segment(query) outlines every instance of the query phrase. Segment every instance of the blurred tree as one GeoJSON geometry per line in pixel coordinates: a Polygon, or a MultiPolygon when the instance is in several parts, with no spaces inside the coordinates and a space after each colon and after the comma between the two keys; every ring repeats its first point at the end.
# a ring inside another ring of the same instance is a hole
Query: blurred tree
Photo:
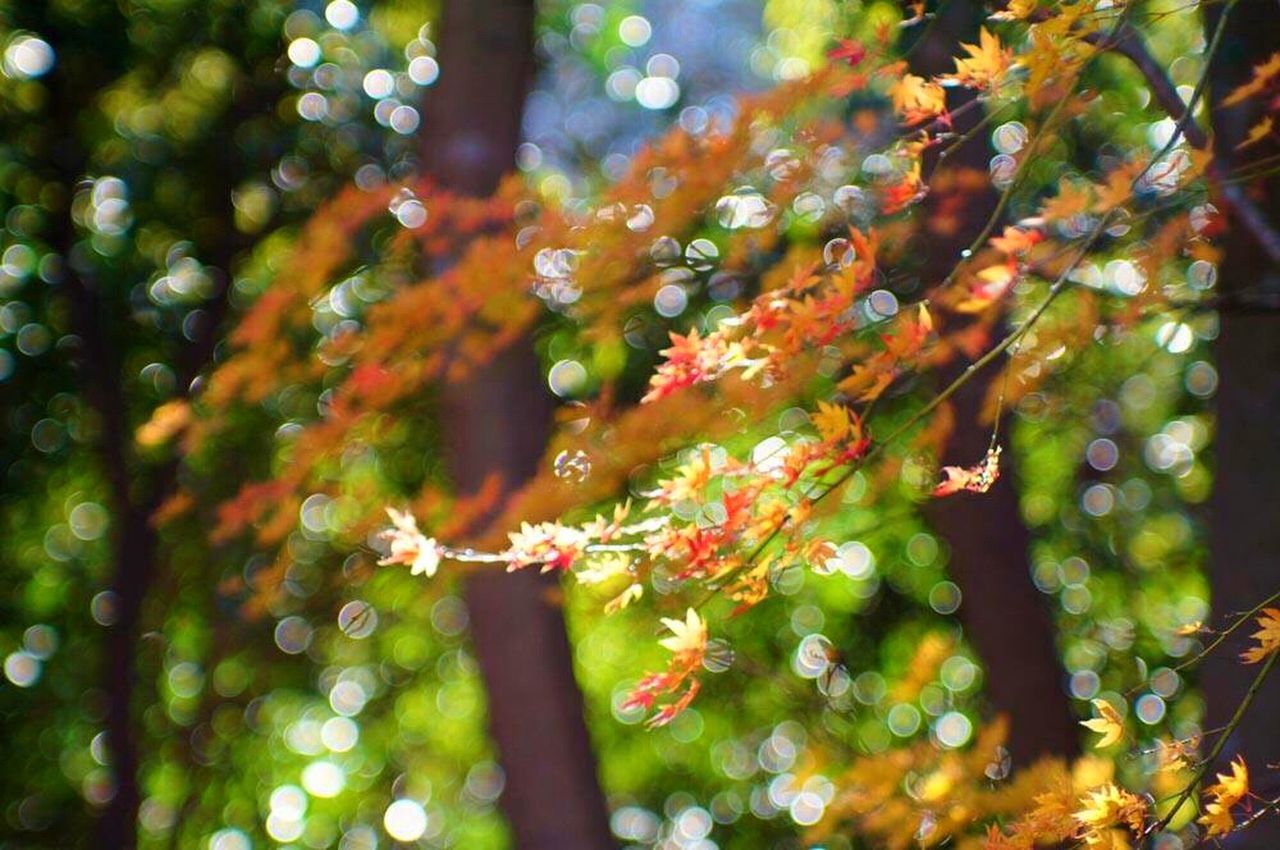
{"type": "Polygon", "coordinates": [[[1247,609],[1266,595],[1269,489],[1241,473],[1270,449],[1239,415],[1275,384],[1250,266],[1274,262],[1269,125],[1225,92],[1267,60],[1260,6],[1228,0],[1226,39],[1176,0],[1096,4],[977,4],[768,0],[760,39],[736,27],[751,3],[590,3],[505,0],[445,3],[440,54],[415,0],[197,3],[143,0],[116,7],[57,0],[46,7],[4,6],[0,398],[5,406],[0,576],[18,589],[2,603],[5,846],[262,847],[493,846],[832,847],[1194,844],[1250,825],[1273,808],[1267,714],[1280,631],[1246,643],[1257,666],[1210,671],[1208,724],[1185,669],[1201,649],[1207,597],[1199,521],[1217,375],[1206,354],[1222,309],[1221,485],[1215,507],[1218,604],[1247,609]],[[1183,110],[1213,68],[1219,162],[1203,171],[1209,137],[1183,110]],[[1030,758],[1076,747],[1064,682],[1101,752],[1076,761],[1030,758]],[[726,67],[754,73],[777,88],[741,100],[724,96],[726,67]],[[1229,202],[1233,233],[1215,292],[1217,214],[1205,198],[1229,202]],[[1260,799],[1217,756],[1246,755],[1260,799]],[[535,43],[550,70],[524,107],[535,43]],[[990,719],[990,707],[1013,714],[1012,741],[990,719]],[[997,435],[975,423],[1004,408],[997,435]],[[646,146],[633,129],[672,128],[646,146]]]}
{"type": "MultiPolygon", "coordinates": [[[[1274,592],[1280,572],[1280,524],[1275,521],[1280,499],[1280,457],[1272,431],[1260,424],[1280,422],[1280,242],[1274,229],[1251,227],[1250,217],[1259,217],[1272,228],[1280,221],[1280,178],[1271,172],[1223,194],[1232,226],[1224,241],[1219,273],[1221,308],[1215,353],[1221,378],[1216,407],[1215,480],[1210,510],[1212,602],[1219,617],[1247,611],[1274,592]]],[[[1223,62],[1217,63],[1209,84],[1209,114],[1212,119],[1213,149],[1224,174],[1242,171],[1280,152],[1273,138],[1241,150],[1252,127],[1262,120],[1269,108],[1264,99],[1249,99],[1233,104],[1226,103],[1231,93],[1250,79],[1275,51],[1274,26],[1280,4],[1244,1],[1229,11],[1213,7],[1206,11],[1205,30],[1211,37],[1223,14],[1228,14],[1222,45],[1223,62]]],[[[1253,708],[1224,750],[1218,768],[1244,752],[1252,762],[1280,764],[1280,736],[1276,732],[1276,718],[1280,716],[1280,687],[1263,688],[1253,708]]],[[[1253,678],[1253,671],[1226,655],[1209,659],[1203,679],[1209,703],[1207,725],[1211,728],[1226,726],[1253,678]]],[[[1230,840],[1229,846],[1241,850],[1262,850],[1280,845],[1280,821],[1273,818],[1230,840]]],[[[1274,780],[1258,789],[1269,799],[1280,791],[1274,780]]]]}
{"type": "MultiPolygon", "coordinates": [[[[1006,463],[1002,481],[985,495],[964,494],[926,504],[923,514],[949,545],[949,572],[963,596],[960,618],[989,672],[988,690],[993,709],[1008,716],[1011,727],[1008,747],[1015,763],[1027,764],[1044,755],[1074,756],[1079,746],[1078,729],[1064,690],[1065,676],[1055,642],[1055,625],[1042,597],[1032,583],[1029,559],[1032,538],[1019,513],[1016,460],[1006,463]]],[[[921,254],[927,258],[920,273],[925,281],[942,280],[985,229],[1000,197],[985,175],[992,155],[988,134],[980,131],[987,118],[981,110],[959,111],[962,106],[973,103],[975,95],[958,98],[953,130],[962,141],[947,151],[947,165],[954,175],[946,190],[935,193],[925,204],[921,254]]],[[[983,16],[981,5],[963,0],[943,6],[911,49],[912,72],[929,78],[952,68],[960,44],[975,42],[983,16]]],[[[987,451],[988,435],[976,425],[989,413],[984,403],[998,391],[1001,374],[990,372],[979,374],[954,396],[951,407],[954,426],[940,462],[962,466],[987,451]]],[[[958,362],[938,372],[937,381],[940,388],[960,377],[966,364],[958,362]]],[[[1012,414],[1005,414],[996,427],[1007,430],[1012,426],[1012,414]]]]}
{"type": "MultiPolygon", "coordinates": [[[[471,576],[466,593],[478,659],[488,692],[490,725],[508,781],[501,802],[520,848],[602,848],[611,845],[607,808],[595,774],[595,764],[554,577],[528,574],[513,580],[497,573],[471,576]]],[[[424,175],[443,189],[474,197],[488,197],[514,165],[526,94],[534,72],[534,0],[448,0],[443,8],[441,60],[448,70],[426,100],[419,147],[424,175]]],[[[476,497],[492,476],[502,482],[492,508],[472,520],[469,536],[479,537],[502,512],[505,501],[535,474],[546,451],[553,406],[530,340],[525,338],[465,378],[444,387],[441,413],[450,472],[461,497],[476,497]]]]}
{"type": "Polygon", "coordinates": [[[23,374],[11,391],[33,390],[26,400],[68,393],[93,411],[85,442],[94,446],[112,525],[111,567],[104,581],[109,608],[100,664],[107,748],[113,775],[95,840],[103,847],[134,847],[140,801],[138,711],[155,696],[138,664],[147,655],[141,637],[144,609],[162,566],[150,515],[175,485],[176,463],[151,466],[136,455],[132,431],[149,410],[148,395],[131,374],[150,358],[159,381],[182,394],[210,360],[226,309],[235,259],[251,243],[250,233],[270,225],[271,210],[254,210],[247,222],[237,209],[236,196],[270,167],[284,140],[270,135],[270,109],[283,91],[283,80],[271,70],[275,32],[262,24],[271,7],[253,4],[257,18],[244,27],[233,9],[144,20],[111,8],[25,3],[13,13],[15,26],[41,34],[57,46],[44,98],[35,98],[12,138],[10,150],[37,185],[47,213],[29,212],[31,242],[49,252],[42,261],[46,320],[61,337],[58,357],[23,374]],[[165,87],[169,108],[189,111],[176,122],[141,128],[132,140],[114,134],[146,107],[134,89],[137,84],[165,87]],[[158,251],[160,263],[192,265],[189,291],[174,280],[172,304],[145,304],[158,251]],[[190,230],[174,230],[172,222],[185,222],[190,230]]]}

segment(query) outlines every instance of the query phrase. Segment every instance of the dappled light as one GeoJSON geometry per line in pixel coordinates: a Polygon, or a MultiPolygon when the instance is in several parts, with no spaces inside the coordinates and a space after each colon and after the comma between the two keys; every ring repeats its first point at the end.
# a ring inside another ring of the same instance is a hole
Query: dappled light
{"type": "Polygon", "coordinates": [[[0,848],[657,848],[856,848],[1268,850],[1280,843],[1280,568],[1280,449],[1279,142],[1280,70],[1274,7],[1258,0],[627,0],[378,0],[83,3],[0,3],[0,409],[0,563],[11,589],[0,617],[0,716],[10,768],[0,779],[0,848]]]}

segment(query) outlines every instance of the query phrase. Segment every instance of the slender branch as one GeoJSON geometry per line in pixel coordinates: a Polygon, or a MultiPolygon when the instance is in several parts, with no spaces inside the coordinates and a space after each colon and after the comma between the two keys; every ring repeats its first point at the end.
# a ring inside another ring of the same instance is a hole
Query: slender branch
{"type": "Polygon", "coordinates": [[[1280,599],[1280,590],[1260,602],[1248,611],[1241,613],[1233,624],[1225,629],[1199,653],[1176,666],[1171,670],[1178,672],[1202,659],[1223,643],[1226,639],[1262,609],[1280,599]]]}
{"type": "MultiPolygon", "coordinates": [[[[1175,131],[1159,155],[1151,160],[1154,165],[1175,145],[1180,133],[1191,146],[1199,150],[1208,150],[1212,140],[1193,118],[1195,106],[1205,86],[1207,74],[1202,76],[1188,104],[1184,103],[1167,72],[1155,58],[1137,30],[1127,24],[1117,39],[1109,40],[1102,33],[1089,33],[1084,40],[1127,58],[1141,74],[1151,90],[1153,98],[1170,117],[1178,116],[1175,131]]],[[[1280,233],[1241,188],[1226,181],[1222,169],[1216,165],[1210,168],[1209,177],[1234,209],[1238,218],[1273,262],[1280,263],[1280,233]]],[[[1206,52],[1206,65],[1215,52],[1224,30],[1224,24],[1237,0],[1230,0],[1226,6],[1206,52]]]]}
{"type": "Polygon", "coordinates": [[[1267,677],[1280,659],[1280,651],[1270,655],[1252,682],[1228,723],[1219,736],[1214,746],[1192,779],[1178,796],[1169,812],[1147,830],[1147,834],[1154,835],[1167,827],[1172,820],[1213,768],[1232,734],[1239,726],[1267,677]]]}

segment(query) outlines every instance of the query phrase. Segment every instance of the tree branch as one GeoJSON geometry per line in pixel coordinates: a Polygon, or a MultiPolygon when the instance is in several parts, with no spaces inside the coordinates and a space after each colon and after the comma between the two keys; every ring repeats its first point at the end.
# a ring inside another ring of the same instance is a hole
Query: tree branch
{"type": "MultiPolygon", "coordinates": [[[[1166,71],[1154,57],[1136,28],[1126,25],[1114,39],[1103,33],[1091,33],[1083,37],[1085,41],[1122,56],[1129,60],[1145,79],[1157,104],[1171,117],[1177,119],[1183,135],[1191,146],[1199,150],[1209,150],[1210,138],[1194,119],[1166,71]]],[[[1232,206],[1240,222],[1251,234],[1272,262],[1280,263],[1280,232],[1275,229],[1264,214],[1239,186],[1227,182],[1221,169],[1216,164],[1210,167],[1208,176],[1220,193],[1232,206]]]]}

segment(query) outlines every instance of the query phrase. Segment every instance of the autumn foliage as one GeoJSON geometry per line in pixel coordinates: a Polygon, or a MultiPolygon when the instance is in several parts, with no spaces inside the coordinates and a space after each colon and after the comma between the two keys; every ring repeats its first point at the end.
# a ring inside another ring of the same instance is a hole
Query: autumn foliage
{"type": "MultiPolygon", "coordinates": [[[[842,40],[820,71],[743,102],[734,121],[699,134],[672,131],[636,158],[628,174],[584,207],[539,196],[514,178],[485,201],[452,196],[427,183],[343,192],[312,217],[289,264],[247,313],[193,408],[163,407],[137,437],[150,446],[177,438],[194,458],[216,452],[230,411],[272,403],[296,384],[315,388],[320,414],[294,418],[270,472],[218,506],[216,535],[225,540],[249,533],[277,562],[234,593],[249,611],[279,592],[300,504],[318,491],[342,501],[340,528],[353,549],[372,539],[379,565],[425,575],[479,569],[556,571],[598,597],[605,612],[647,605],[670,661],[639,679],[626,704],[665,725],[698,698],[709,641],[728,617],[743,616],[771,594],[771,580],[788,570],[835,571],[840,556],[824,525],[855,478],[888,488],[907,464],[934,464],[952,428],[988,428],[1104,329],[1128,327],[1198,294],[1160,281],[1193,262],[1216,259],[1220,219],[1208,152],[1181,143],[1190,108],[1161,150],[1121,147],[1098,174],[1064,168],[1052,183],[1030,177],[1039,159],[1054,156],[1054,136],[1106,107],[1082,82],[1131,23],[1134,5],[1014,1],[1003,8],[940,76],[914,76],[898,56],[899,28],[883,28],[875,41],[842,40]],[[422,414],[439,384],[455,385],[548,319],[572,322],[603,365],[584,401],[565,406],[541,474],[500,508],[500,518],[473,549],[456,541],[474,517],[488,512],[498,487],[458,502],[443,481],[425,480],[415,492],[397,492],[358,464],[360,447],[396,438],[396,418],[422,414]],[[940,186],[966,185],[939,155],[956,143],[953,112],[961,89],[971,98],[962,109],[1021,110],[1026,134],[992,173],[1002,200],[976,242],[942,279],[923,280],[902,303],[889,284],[919,249],[923,224],[916,207],[940,186]],[[719,321],[672,331],[643,388],[626,384],[625,366],[644,356],[621,345],[633,317],[665,288],[696,281],[726,293],[719,321]],[[784,404],[802,405],[808,418],[743,449],[729,439],[738,426],[725,409],[751,417],[784,404]],[[954,422],[948,400],[982,368],[995,372],[983,422],[954,422]],[[629,470],[678,453],[674,470],[627,497],[629,470]],[[1087,271],[1121,255],[1133,264],[1130,278],[1103,286],[1087,271]],[[387,211],[411,200],[430,211],[420,227],[389,226],[387,211]],[[370,243],[380,258],[331,307],[335,282],[352,273],[370,243]],[[954,363],[970,364],[953,384],[928,390],[927,377],[954,363]],[[651,602],[654,576],[668,589],[651,602]]],[[[1098,755],[1039,763],[1007,778],[1000,754],[1005,728],[995,720],[967,751],[942,751],[926,742],[848,764],[814,839],[849,824],[888,847],[1027,848],[1073,842],[1100,848],[1130,847],[1191,816],[1185,809],[1222,745],[1201,760],[1195,742],[1163,741],[1168,758],[1133,789],[1098,755]]],[[[1254,797],[1243,757],[1205,789],[1198,820],[1208,838],[1228,834],[1274,803],[1254,797]]],[[[948,466],[910,484],[914,500],[987,492],[999,479],[1002,447],[994,431],[989,451],[966,467],[948,466]]],[[[1100,699],[1087,726],[1099,751],[1131,747],[1124,712],[1100,699]]],[[[1280,610],[1266,607],[1244,661],[1269,672],[1280,652],[1280,610]]],[[[1225,102],[1274,97],[1280,53],[1225,102]]],[[[1251,144],[1272,133],[1270,115],[1250,132],[1251,144]]],[[[169,517],[190,507],[190,492],[169,503],[169,517]]]]}

